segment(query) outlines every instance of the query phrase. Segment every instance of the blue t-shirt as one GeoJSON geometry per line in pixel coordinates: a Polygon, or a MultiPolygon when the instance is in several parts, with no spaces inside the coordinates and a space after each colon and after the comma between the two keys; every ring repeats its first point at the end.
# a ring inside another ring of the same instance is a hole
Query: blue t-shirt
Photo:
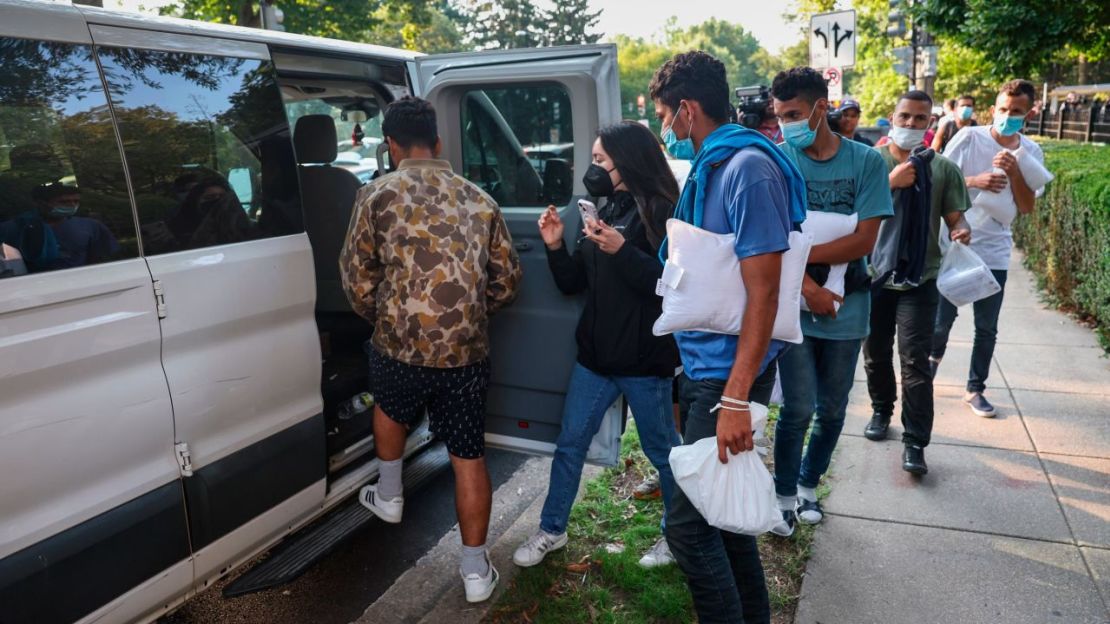
{"type": "Polygon", "coordinates": [[[51,225],[60,249],[60,257],[51,268],[59,269],[79,267],[109,261],[120,252],[120,246],[110,230],[101,222],[90,218],[74,216],[64,219],[51,225]]]}
{"type": "MultiPolygon", "coordinates": [[[[877,217],[882,218],[893,216],[893,207],[885,163],[877,151],[863,144],[841,137],[839,150],[832,158],[822,161],[812,159],[802,151],[785,144],[781,146],[786,154],[796,163],[806,183],[808,210],[858,215],[859,221],[877,217]]],[[[869,334],[870,292],[863,290],[847,295],[835,318],[802,312],[801,323],[803,334],[817,338],[837,340],[853,340],[865,338],[869,334]]]]}
{"type": "MultiPolygon", "coordinates": [[[[769,253],[781,252],[789,249],[788,237],[791,230],[788,189],[783,174],[771,158],[758,149],[748,148],[737,152],[710,172],[707,180],[702,228],[718,234],[735,233],[735,251],[738,259],[769,253]]],[[[704,332],[679,332],[675,334],[685,373],[692,380],[727,379],[736,358],[738,336],[704,332]]],[[[783,350],[786,344],[773,339],[760,371],[783,350]]]]}

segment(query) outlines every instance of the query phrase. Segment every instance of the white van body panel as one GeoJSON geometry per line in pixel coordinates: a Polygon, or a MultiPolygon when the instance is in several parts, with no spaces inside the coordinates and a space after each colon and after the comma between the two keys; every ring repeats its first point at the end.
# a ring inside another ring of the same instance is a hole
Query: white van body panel
{"type": "Polygon", "coordinates": [[[148,257],[152,275],[162,284],[167,316],[162,320],[163,360],[173,403],[177,442],[189,443],[194,471],[322,411],[319,394],[320,348],[313,316],[315,290],[311,251],[306,234],[295,235],[148,257]]]}
{"type": "Polygon", "coordinates": [[[6,279],[1,283],[4,295],[0,300],[0,506],[0,559],[178,478],[178,468],[173,452],[173,427],[170,405],[159,363],[160,337],[150,276],[142,258],[120,262],[6,279]],[[103,432],[114,432],[108,441],[103,432]]]}

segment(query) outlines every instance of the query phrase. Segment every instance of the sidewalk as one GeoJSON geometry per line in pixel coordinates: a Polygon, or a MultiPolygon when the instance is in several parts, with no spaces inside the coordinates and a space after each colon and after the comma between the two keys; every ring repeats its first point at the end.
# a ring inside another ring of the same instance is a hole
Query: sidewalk
{"type": "Polygon", "coordinates": [[[861,360],[835,462],[825,524],[818,529],[796,616],[798,624],[1047,623],[1110,623],[1110,366],[1092,332],[1038,302],[1032,275],[1013,259],[987,395],[1000,411],[995,419],[976,418],[962,402],[973,333],[970,308],[962,309],[936,381],[936,419],[932,443],[925,453],[931,472],[919,481],[901,470],[901,427],[896,416],[888,442],[874,443],[861,436],[871,412],[861,360]]]}

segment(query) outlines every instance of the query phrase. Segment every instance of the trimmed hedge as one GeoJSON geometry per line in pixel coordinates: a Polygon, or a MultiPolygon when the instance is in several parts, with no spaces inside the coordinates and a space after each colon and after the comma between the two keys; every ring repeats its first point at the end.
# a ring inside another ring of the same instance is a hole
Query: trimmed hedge
{"type": "Polygon", "coordinates": [[[1044,149],[1046,167],[1057,176],[1038,200],[1034,213],[1015,220],[1014,231],[1016,244],[1024,251],[1026,266],[1037,275],[1039,284],[1056,304],[1093,323],[1104,347],[1110,350],[1110,146],[1103,144],[1086,144],[1069,141],[1038,140],[1044,149]]]}

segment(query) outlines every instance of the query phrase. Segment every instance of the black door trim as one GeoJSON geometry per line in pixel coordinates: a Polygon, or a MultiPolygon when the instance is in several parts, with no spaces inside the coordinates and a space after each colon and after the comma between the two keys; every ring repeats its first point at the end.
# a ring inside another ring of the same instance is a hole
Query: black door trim
{"type": "Polygon", "coordinates": [[[326,478],[326,434],[323,413],[316,415],[197,470],[184,481],[193,551],[198,551],[316,482],[326,478]]]}
{"type": "Polygon", "coordinates": [[[73,622],[103,606],[166,569],[190,556],[181,481],[175,480],[0,560],[0,622],[7,624],[44,624],[73,622]]]}

